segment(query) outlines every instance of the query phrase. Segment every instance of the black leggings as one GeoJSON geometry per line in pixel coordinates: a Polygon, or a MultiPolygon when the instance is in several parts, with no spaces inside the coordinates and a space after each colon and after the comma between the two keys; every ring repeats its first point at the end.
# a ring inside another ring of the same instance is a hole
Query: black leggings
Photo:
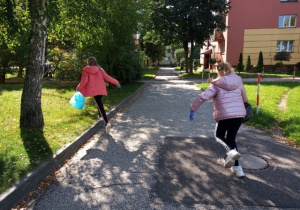
{"type": "Polygon", "coordinates": [[[237,149],[236,141],[235,141],[237,133],[241,125],[242,119],[243,118],[232,118],[230,119],[220,120],[216,125],[215,133],[215,137],[219,143],[220,142],[223,145],[226,150],[227,151],[228,151],[235,148],[237,149]]]}
{"type": "Polygon", "coordinates": [[[106,125],[108,123],[108,121],[104,107],[102,101],[102,95],[98,95],[93,97],[97,105],[99,116],[100,118],[101,116],[104,121],[106,125]]]}
{"type": "MultiPolygon", "coordinates": [[[[216,124],[215,134],[215,137],[218,142],[222,144],[227,152],[230,150],[234,149],[238,150],[237,148],[236,141],[235,141],[237,133],[240,127],[242,122],[242,118],[233,118],[229,119],[221,120],[216,124]]],[[[240,162],[236,161],[234,166],[238,166],[240,162]]]]}

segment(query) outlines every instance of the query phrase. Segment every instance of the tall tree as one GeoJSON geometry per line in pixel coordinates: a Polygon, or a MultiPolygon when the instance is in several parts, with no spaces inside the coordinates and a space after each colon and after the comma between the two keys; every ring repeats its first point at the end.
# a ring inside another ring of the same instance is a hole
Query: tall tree
{"type": "Polygon", "coordinates": [[[243,69],[244,68],[243,61],[243,55],[244,54],[240,53],[238,64],[237,69],[239,72],[240,73],[243,69]]]}
{"type": "Polygon", "coordinates": [[[155,28],[160,35],[164,37],[165,43],[169,44],[172,43],[182,43],[183,47],[185,51],[186,69],[191,75],[193,71],[192,65],[193,61],[192,57],[195,44],[203,45],[204,41],[208,39],[215,29],[224,30],[226,26],[225,22],[225,18],[230,9],[230,5],[222,0],[206,1],[208,0],[174,0],[172,1],[158,0],[153,2],[153,11],[151,14],[151,19],[155,28]]]}
{"type": "Polygon", "coordinates": [[[152,63],[154,63],[156,68],[157,68],[158,62],[164,58],[166,57],[166,48],[162,42],[161,37],[155,33],[156,32],[152,30],[147,32],[146,33],[140,40],[140,45],[143,50],[144,50],[146,55],[151,59],[152,63]]]}
{"type": "Polygon", "coordinates": [[[181,66],[181,62],[185,55],[184,50],[183,48],[180,48],[175,50],[174,55],[177,61],[179,62],[179,66],[181,66]]]}
{"type": "Polygon", "coordinates": [[[84,1],[70,0],[59,0],[57,6],[59,13],[50,24],[50,28],[49,41],[53,47],[60,45],[59,47],[72,47],[73,52],[76,52],[78,58],[82,59],[92,55],[96,57],[100,65],[108,71],[112,75],[117,78],[122,82],[127,82],[137,79],[141,72],[141,66],[139,60],[139,56],[136,49],[134,34],[136,34],[139,20],[143,18],[143,5],[149,0],[141,0],[137,1],[127,0],[118,1],[102,0],[88,0],[84,1]]]}
{"type": "Polygon", "coordinates": [[[29,0],[29,6],[31,21],[30,51],[29,56],[29,60],[28,65],[26,69],[26,73],[22,95],[21,104],[20,127],[25,128],[41,128],[44,126],[44,122],[42,110],[41,106],[42,84],[43,75],[45,60],[46,34],[47,25],[46,10],[46,4],[47,0],[29,0]]]}
{"type": "Polygon", "coordinates": [[[0,39],[1,51],[5,50],[0,55],[0,61],[8,66],[2,64],[0,71],[1,72],[0,81],[5,82],[5,74],[9,72],[10,73],[12,68],[10,68],[11,64],[19,67],[19,71],[18,75],[22,76],[23,67],[25,67],[28,61],[28,51],[29,39],[30,19],[28,15],[28,2],[20,0],[0,0],[0,39]]]}
{"type": "Polygon", "coordinates": [[[245,71],[248,72],[250,69],[251,71],[251,60],[250,55],[248,55],[245,67],[245,71]]]}
{"type": "Polygon", "coordinates": [[[258,71],[262,71],[262,69],[264,66],[263,55],[262,51],[260,51],[257,64],[256,68],[258,71]]]}

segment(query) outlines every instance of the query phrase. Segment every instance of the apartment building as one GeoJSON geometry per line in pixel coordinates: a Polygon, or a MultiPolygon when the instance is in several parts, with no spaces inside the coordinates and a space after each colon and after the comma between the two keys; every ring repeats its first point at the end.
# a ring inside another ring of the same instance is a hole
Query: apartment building
{"type": "Polygon", "coordinates": [[[276,52],[286,51],[291,53],[291,61],[282,63],[293,65],[300,61],[300,2],[297,0],[231,0],[231,9],[226,19],[227,29],[221,32],[217,31],[210,38],[208,47],[201,50],[200,57],[200,62],[206,69],[210,58],[215,58],[218,62],[225,61],[230,62],[233,66],[237,66],[240,53],[243,53],[244,65],[248,56],[250,56],[252,65],[256,65],[259,57],[259,52],[262,51],[264,59],[264,65],[273,65],[277,62],[273,59],[276,52]]]}

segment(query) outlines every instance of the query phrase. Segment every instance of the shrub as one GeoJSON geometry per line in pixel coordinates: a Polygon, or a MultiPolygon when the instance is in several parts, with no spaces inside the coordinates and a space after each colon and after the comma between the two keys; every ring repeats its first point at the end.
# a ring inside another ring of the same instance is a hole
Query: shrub
{"type": "Polygon", "coordinates": [[[57,79],[63,81],[68,81],[79,80],[81,76],[83,64],[81,58],[80,60],[72,53],[64,53],[63,55],[63,59],[59,62],[57,68],[55,69],[54,76],[57,79]]]}
{"type": "Polygon", "coordinates": [[[296,66],[297,70],[300,70],[300,62],[296,63],[296,66]]]}
{"type": "Polygon", "coordinates": [[[256,69],[259,71],[261,71],[264,66],[263,57],[262,51],[260,51],[257,65],[256,64],[256,69]]]}
{"type": "Polygon", "coordinates": [[[243,70],[244,66],[243,63],[243,57],[242,53],[240,53],[239,60],[238,64],[237,69],[239,72],[243,70]]]}
{"type": "Polygon", "coordinates": [[[277,61],[290,61],[291,57],[291,53],[287,52],[277,52],[274,56],[274,60],[277,61]]]}
{"type": "Polygon", "coordinates": [[[277,62],[275,65],[275,67],[283,67],[284,66],[282,62],[277,62]]]}
{"type": "Polygon", "coordinates": [[[217,62],[215,58],[210,58],[209,63],[211,64],[215,64],[217,62]]]}
{"type": "Polygon", "coordinates": [[[250,55],[248,55],[245,68],[245,71],[247,71],[251,70],[251,62],[250,55]]]}

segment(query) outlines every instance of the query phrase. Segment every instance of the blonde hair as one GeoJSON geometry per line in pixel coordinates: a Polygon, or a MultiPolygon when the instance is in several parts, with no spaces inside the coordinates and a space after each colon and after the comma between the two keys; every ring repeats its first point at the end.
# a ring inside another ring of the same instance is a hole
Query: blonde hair
{"type": "Polygon", "coordinates": [[[97,66],[98,65],[97,61],[95,57],[89,57],[87,60],[87,64],[90,66],[97,66]]]}
{"type": "Polygon", "coordinates": [[[231,73],[234,73],[234,69],[232,68],[231,64],[230,64],[227,62],[221,62],[220,65],[219,63],[217,68],[220,74],[223,76],[227,75],[231,73]]]}

